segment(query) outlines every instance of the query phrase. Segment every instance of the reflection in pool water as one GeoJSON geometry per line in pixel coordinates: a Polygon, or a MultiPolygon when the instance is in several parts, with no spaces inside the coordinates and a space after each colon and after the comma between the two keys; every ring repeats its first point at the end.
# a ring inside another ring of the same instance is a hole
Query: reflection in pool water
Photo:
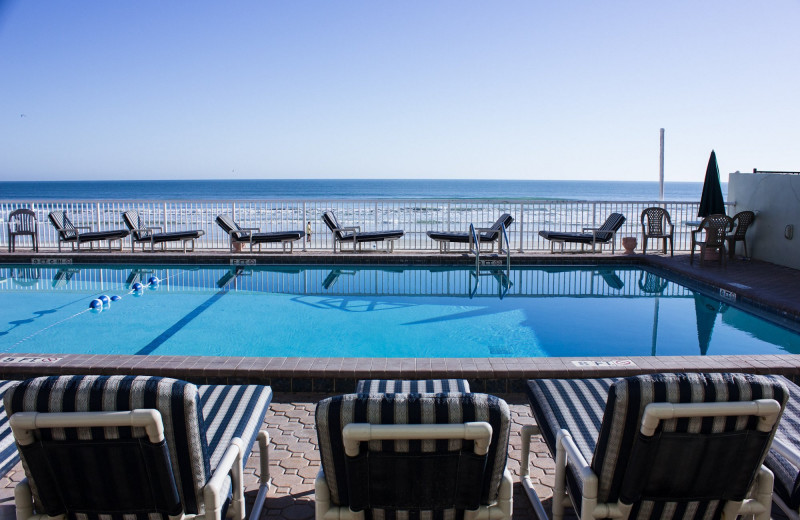
{"type": "Polygon", "coordinates": [[[95,353],[161,355],[218,355],[292,357],[435,357],[624,356],[800,353],[800,335],[667,279],[656,272],[630,267],[535,267],[500,270],[484,269],[479,277],[466,268],[447,267],[261,266],[186,267],[140,266],[125,268],[60,266],[42,268],[0,267],[0,353],[95,353]],[[123,296],[99,312],[89,310],[89,303],[102,294],[123,296]],[[159,278],[160,284],[150,285],[151,278],[159,278]]]}

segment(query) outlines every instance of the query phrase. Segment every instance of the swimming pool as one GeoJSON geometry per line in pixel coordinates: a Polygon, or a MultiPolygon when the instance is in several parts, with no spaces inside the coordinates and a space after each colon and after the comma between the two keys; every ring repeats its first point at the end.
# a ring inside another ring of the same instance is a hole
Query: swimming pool
{"type": "Polygon", "coordinates": [[[658,272],[631,267],[528,267],[486,272],[476,277],[470,269],[453,267],[241,266],[152,266],[148,267],[66,266],[39,267],[29,266],[0,266],[0,353],[56,353],[303,357],[495,357],[701,355],[800,353],[800,334],[667,279],[658,272]],[[89,309],[91,301],[102,295],[122,297],[99,311],[89,309]],[[142,291],[133,291],[136,283],[144,285],[142,291]],[[157,277],[159,284],[147,283],[157,277]]]}

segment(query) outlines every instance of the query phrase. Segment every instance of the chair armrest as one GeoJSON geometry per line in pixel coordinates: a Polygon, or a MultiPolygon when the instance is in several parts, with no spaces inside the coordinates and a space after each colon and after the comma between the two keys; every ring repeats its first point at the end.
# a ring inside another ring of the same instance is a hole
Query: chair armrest
{"type": "MultiPolygon", "coordinates": [[[[74,230],[78,230],[82,229],[84,230],[91,231],[91,227],[89,226],[73,226],[74,230]]],[[[66,230],[64,231],[68,231],[70,230],[66,230]]]]}
{"type": "Polygon", "coordinates": [[[590,229],[592,232],[593,241],[594,239],[595,241],[598,233],[611,233],[611,237],[612,241],[617,233],[617,231],[615,230],[602,230],[598,228],[584,228],[584,230],[590,229]]]}
{"type": "MultiPolygon", "coordinates": [[[[242,441],[239,437],[232,439],[213,474],[203,489],[204,501],[206,510],[205,519],[221,520],[222,507],[226,498],[223,494],[223,487],[226,477],[230,475],[232,498],[231,506],[244,508],[243,481],[243,457],[244,449],[242,441]]],[[[243,515],[244,509],[241,509],[243,515]]]]}
{"type": "Polygon", "coordinates": [[[572,497],[576,501],[581,500],[583,508],[588,506],[590,511],[594,511],[597,504],[598,478],[578,448],[571,435],[567,430],[561,429],[557,436],[556,443],[556,455],[555,459],[556,465],[556,489],[563,493],[565,489],[566,474],[568,461],[572,461],[574,466],[581,474],[580,478],[584,484],[579,497],[572,497]]]}
{"type": "Polygon", "coordinates": [[[335,231],[347,231],[358,232],[362,231],[360,226],[348,226],[350,227],[336,228],[335,231]]]}
{"type": "Polygon", "coordinates": [[[481,240],[481,234],[483,233],[487,233],[498,234],[499,237],[499,235],[501,231],[499,229],[485,228],[475,228],[476,235],[479,241],[481,240]]]}
{"type": "Polygon", "coordinates": [[[789,460],[789,462],[798,467],[800,467],[800,452],[794,447],[784,442],[779,439],[775,438],[772,443],[772,448],[777,452],[784,457],[789,460]]]}

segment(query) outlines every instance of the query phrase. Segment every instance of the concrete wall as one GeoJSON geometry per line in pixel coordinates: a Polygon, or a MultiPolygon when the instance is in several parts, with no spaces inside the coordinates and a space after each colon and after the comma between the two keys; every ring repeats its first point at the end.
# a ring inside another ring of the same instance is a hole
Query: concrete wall
{"type": "MultiPolygon", "coordinates": [[[[729,174],[728,201],[735,204],[735,209],[731,212],[731,216],[737,212],[747,210],[757,212],[755,221],[747,233],[748,251],[751,257],[800,270],[800,175],[751,173],[736,173],[729,174]],[[793,237],[789,240],[785,235],[787,226],[793,226],[793,237]]],[[[743,254],[742,243],[737,243],[737,254],[743,254]]]]}

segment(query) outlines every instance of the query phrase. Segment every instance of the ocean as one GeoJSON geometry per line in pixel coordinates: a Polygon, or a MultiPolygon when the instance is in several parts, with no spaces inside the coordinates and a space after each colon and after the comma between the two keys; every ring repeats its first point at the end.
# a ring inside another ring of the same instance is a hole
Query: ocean
{"type": "MultiPolygon", "coordinates": [[[[247,180],[240,180],[48,181],[33,181],[0,182],[0,201],[32,201],[63,200],[76,201],[99,200],[298,200],[374,199],[501,199],[616,201],[655,201],[659,199],[659,182],[627,181],[493,180],[359,180],[355,179],[321,180],[247,180]]],[[[665,187],[665,201],[699,201],[702,191],[702,183],[666,182],[665,187]]],[[[727,197],[727,183],[722,183],[723,192],[727,197]]]]}

